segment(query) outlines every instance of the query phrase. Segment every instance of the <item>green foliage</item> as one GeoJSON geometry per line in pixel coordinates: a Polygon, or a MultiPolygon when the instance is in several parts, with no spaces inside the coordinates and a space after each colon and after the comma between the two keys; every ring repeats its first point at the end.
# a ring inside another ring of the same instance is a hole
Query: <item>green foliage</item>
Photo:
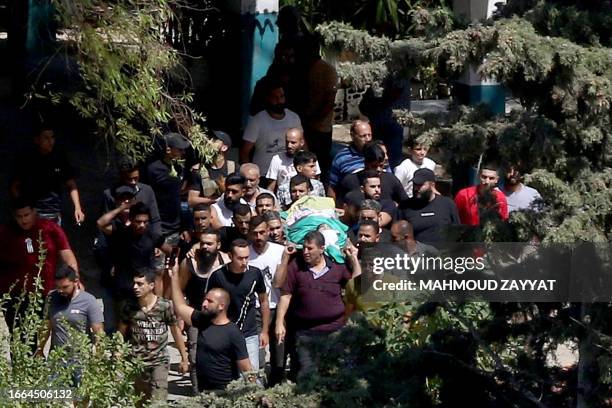
{"type": "MultiPolygon", "coordinates": [[[[164,0],[147,1],[131,0],[114,1],[111,7],[106,1],[91,0],[76,2],[65,0],[53,0],[60,26],[66,30],[69,40],[56,51],[61,52],[62,48],[76,60],[82,84],[75,93],[63,96],[83,118],[90,120],[95,124],[98,134],[113,144],[118,151],[140,160],[152,150],[154,136],[160,136],[171,121],[183,133],[197,142],[196,148],[207,154],[206,158],[210,160],[212,150],[198,122],[202,120],[202,116],[190,108],[191,94],[170,91],[177,88],[173,83],[180,79],[176,73],[180,71],[178,52],[166,43],[161,28],[172,16],[171,2],[164,0]]],[[[52,102],[59,102],[58,94],[48,96],[52,102]]]]}
{"type": "MultiPolygon", "coordinates": [[[[38,273],[34,280],[35,291],[27,292],[23,291],[16,300],[18,310],[23,310],[23,314],[17,316],[12,325],[12,334],[7,338],[0,339],[9,344],[11,355],[10,361],[4,358],[0,359],[0,389],[73,389],[76,400],[87,401],[95,407],[133,406],[140,398],[134,391],[133,382],[141,367],[140,361],[122,358],[130,353],[130,346],[124,342],[118,333],[111,337],[100,336],[94,347],[88,334],[70,330],[69,341],[65,346],[51,350],[47,358],[34,356],[33,352],[39,344],[39,336],[47,329],[43,317],[43,302],[42,281],[40,276],[46,257],[45,245],[39,232],[39,254],[38,273]],[[71,383],[76,371],[81,373],[81,382],[75,389],[71,383]]],[[[55,407],[64,407],[66,402],[49,400],[36,406],[55,407]]],[[[10,407],[22,407],[31,406],[31,402],[13,400],[10,407]]],[[[2,306],[10,300],[6,294],[2,301],[2,306]]]]}

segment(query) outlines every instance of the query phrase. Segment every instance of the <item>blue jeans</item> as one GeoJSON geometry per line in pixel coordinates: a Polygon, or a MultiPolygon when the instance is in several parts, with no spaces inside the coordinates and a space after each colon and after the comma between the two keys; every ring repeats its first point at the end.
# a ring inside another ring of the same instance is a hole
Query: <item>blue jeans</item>
{"type": "Polygon", "coordinates": [[[252,367],[255,372],[259,370],[259,335],[254,335],[245,338],[247,350],[252,367]]]}

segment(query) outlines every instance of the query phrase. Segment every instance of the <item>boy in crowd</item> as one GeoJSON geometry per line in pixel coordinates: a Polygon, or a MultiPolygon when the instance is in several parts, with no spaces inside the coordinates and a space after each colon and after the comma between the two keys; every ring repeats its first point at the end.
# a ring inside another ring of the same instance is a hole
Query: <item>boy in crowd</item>
{"type": "Polygon", "coordinates": [[[410,153],[408,158],[403,161],[400,165],[395,168],[394,174],[403,186],[408,197],[413,197],[413,192],[412,181],[414,174],[418,169],[425,168],[429,169],[434,172],[436,163],[427,157],[429,149],[427,145],[420,143],[413,137],[410,141],[410,153]]]}
{"type": "MultiPolygon", "coordinates": [[[[310,180],[311,189],[309,190],[311,195],[321,197],[325,197],[325,189],[322,183],[318,180],[316,180],[316,156],[311,152],[303,150],[296,153],[294,159],[294,166],[298,175],[300,175],[310,180]]],[[[296,200],[291,199],[291,179],[278,187],[278,196],[281,206],[287,207],[296,200]]]]}

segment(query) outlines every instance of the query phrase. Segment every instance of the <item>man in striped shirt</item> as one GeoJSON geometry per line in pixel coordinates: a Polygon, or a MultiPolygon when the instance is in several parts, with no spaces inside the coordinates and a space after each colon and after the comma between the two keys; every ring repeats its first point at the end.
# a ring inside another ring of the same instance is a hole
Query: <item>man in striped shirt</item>
{"type": "Polygon", "coordinates": [[[346,175],[358,172],[364,168],[364,160],[363,149],[366,144],[372,140],[372,131],[369,123],[361,120],[357,120],[352,123],[350,131],[352,142],[349,146],[343,149],[337,154],[333,160],[330,173],[330,184],[328,190],[328,196],[336,198],[336,189],[342,180],[346,175]]]}

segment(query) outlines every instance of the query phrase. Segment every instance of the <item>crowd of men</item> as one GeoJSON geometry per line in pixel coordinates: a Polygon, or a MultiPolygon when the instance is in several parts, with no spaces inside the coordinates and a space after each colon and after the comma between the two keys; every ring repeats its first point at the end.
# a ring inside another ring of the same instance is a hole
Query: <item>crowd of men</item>
{"type": "MultiPolygon", "coordinates": [[[[34,136],[32,149],[20,157],[11,182],[13,224],[0,226],[0,290],[5,293],[29,278],[26,287],[30,291],[32,278],[40,268],[46,299],[44,317],[48,329],[35,352],[40,356],[49,335],[52,348],[68,343],[68,326],[96,334],[120,332],[146,365],[135,386],[149,399],[167,398],[169,333],[181,355],[179,371],[190,375],[194,393],[219,390],[242,373],[250,381],[259,381],[256,371],[265,370],[269,386],[290,379],[299,381],[315,367],[320,356],[312,355],[308,345],[316,339],[327,338],[343,327],[350,312],[364,309],[354,288],[361,272],[359,246],[365,242],[392,242],[414,255],[446,241],[445,229],[453,225],[478,225],[484,212],[496,214],[502,222],[508,220],[509,212],[533,208],[540,198],[537,191],[522,184],[518,164],[506,166],[500,189],[500,168],[493,163],[480,166],[478,184],[459,190],[453,199],[441,194],[436,187],[436,164],[428,155],[428,146],[409,140],[408,156],[393,168],[389,164],[387,147],[365,119],[351,123],[351,143],[331,157],[331,135],[336,79],[334,68],[319,57],[313,44],[305,40],[300,48],[288,40],[280,42],[271,71],[257,86],[252,113],[242,137],[238,163],[229,159],[233,139],[219,130],[211,134],[218,153],[211,163],[184,159],[194,155],[189,140],[179,133],[166,133],[159,155],[142,164],[126,159],[118,160],[118,180],[101,193],[104,214],[91,214],[81,206],[75,173],[65,155],[55,148],[54,130],[44,127],[34,136]],[[299,246],[288,240],[284,212],[304,196],[329,197],[335,201],[337,220],[348,228],[348,244],[341,249],[346,263],[340,263],[325,254],[326,240],[333,235],[318,227],[307,232],[299,246]],[[103,309],[82,283],[77,259],[62,228],[62,188],[68,189],[77,224],[95,217],[99,233],[93,248],[100,267],[103,309]],[[301,53],[299,71],[292,59],[298,49],[301,53]],[[44,251],[44,265],[38,264],[44,251]]],[[[9,307],[6,315],[9,325],[17,311],[9,307]]]]}

